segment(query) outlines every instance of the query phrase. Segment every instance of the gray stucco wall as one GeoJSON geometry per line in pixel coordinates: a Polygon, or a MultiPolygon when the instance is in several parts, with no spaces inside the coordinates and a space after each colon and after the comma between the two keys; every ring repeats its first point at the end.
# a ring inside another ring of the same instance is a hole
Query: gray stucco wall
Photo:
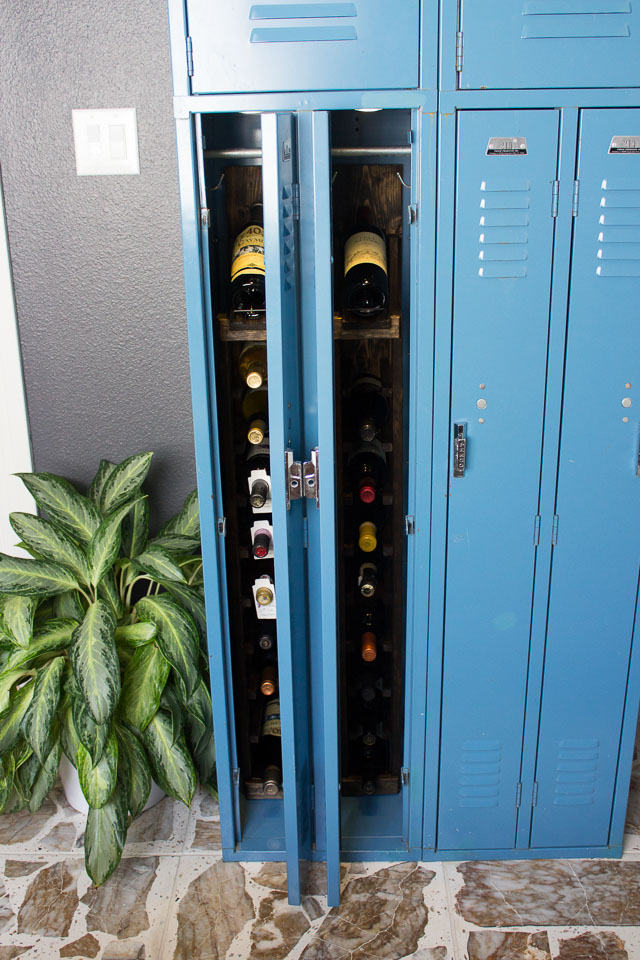
{"type": "Polygon", "coordinates": [[[0,5],[0,157],[35,469],[60,473],[81,484],[88,483],[102,457],[117,461],[140,449],[156,451],[149,481],[152,515],[159,522],[174,512],[195,483],[193,445],[167,15],[165,0],[112,0],[104,4],[88,0],[5,0],[0,5]],[[139,176],[76,177],[71,108],[136,107],[141,171],[139,176]]]}

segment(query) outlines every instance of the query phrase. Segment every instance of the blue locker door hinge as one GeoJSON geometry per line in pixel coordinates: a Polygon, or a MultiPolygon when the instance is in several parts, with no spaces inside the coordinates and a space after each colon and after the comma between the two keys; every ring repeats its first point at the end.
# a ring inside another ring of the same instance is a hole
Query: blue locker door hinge
{"type": "Polygon", "coordinates": [[[536,515],[534,521],[534,531],[533,544],[536,548],[539,544],[540,532],[540,527],[541,519],[540,515],[536,515]]]}
{"type": "Polygon", "coordinates": [[[417,222],[418,214],[418,208],[416,202],[408,205],[409,224],[412,225],[417,222]]]}
{"type": "Polygon", "coordinates": [[[552,545],[557,545],[558,541],[558,537],[559,517],[558,515],[554,515],[553,519],[552,534],[552,545]]]}
{"type": "Polygon", "coordinates": [[[532,798],[532,807],[535,807],[537,805],[538,793],[538,782],[534,781],[533,787],[532,798]]]}
{"type": "Polygon", "coordinates": [[[515,805],[517,809],[521,806],[522,788],[522,783],[518,782],[516,789],[516,798],[515,805]]]}
{"type": "Polygon", "coordinates": [[[191,77],[194,75],[193,52],[192,38],[188,35],[186,38],[186,50],[187,66],[188,76],[191,77]]]}
{"type": "Polygon", "coordinates": [[[463,32],[459,30],[456,34],[456,72],[460,73],[463,69],[463,32]]]}
{"type": "Polygon", "coordinates": [[[292,215],[293,219],[298,220],[300,219],[300,187],[298,183],[291,183],[292,191],[292,206],[293,210],[292,215]]]}
{"type": "Polygon", "coordinates": [[[579,187],[580,181],[575,179],[573,187],[572,204],[572,215],[574,218],[578,216],[579,198],[579,187]]]}
{"type": "Polygon", "coordinates": [[[405,518],[405,530],[407,535],[413,535],[415,532],[415,520],[413,516],[407,515],[405,518]]]}
{"type": "Polygon", "coordinates": [[[216,522],[216,526],[218,534],[223,537],[226,537],[226,517],[219,517],[216,522]]]}
{"type": "Polygon", "coordinates": [[[409,767],[401,767],[401,781],[403,786],[408,786],[409,782],[409,767]]]}
{"type": "Polygon", "coordinates": [[[558,213],[559,191],[559,182],[560,181],[556,180],[551,181],[552,189],[551,216],[553,218],[557,217],[558,213]]]}

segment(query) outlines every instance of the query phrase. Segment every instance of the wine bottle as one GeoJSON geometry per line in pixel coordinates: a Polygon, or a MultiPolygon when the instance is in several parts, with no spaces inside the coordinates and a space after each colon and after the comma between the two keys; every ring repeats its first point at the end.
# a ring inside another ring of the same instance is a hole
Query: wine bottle
{"type": "Polygon", "coordinates": [[[267,358],[266,345],[262,342],[253,342],[246,345],[241,352],[238,363],[240,374],[242,378],[250,389],[254,390],[259,388],[267,383],[267,358]]]}
{"type": "Polygon", "coordinates": [[[276,636],[274,628],[269,624],[260,625],[259,632],[257,638],[257,647],[262,651],[276,651],[276,636]]]}
{"type": "Polygon", "coordinates": [[[387,419],[388,415],[389,405],[387,400],[382,393],[382,382],[376,377],[368,375],[358,378],[352,386],[350,394],[350,411],[353,428],[354,437],[364,443],[372,443],[379,434],[387,419]]]}
{"type": "Polygon", "coordinates": [[[268,696],[272,696],[277,691],[277,668],[275,662],[266,664],[263,667],[260,676],[260,689],[263,695],[268,696]]]}
{"type": "Polygon", "coordinates": [[[378,571],[376,564],[370,562],[366,562],[360,565],[358,577],[358,589],[361,596],[365,598],[369,599],[374,597],[377,589],[379,580],[378,571]]]}
{"type": "Polygon", "coordinates": [[[255,203],[251,208],[249,222],[236,237],[233,245],[231,261],[231,305],[233,311],[242,313],[248,318],[253,319],[265,313],[265,259],[262,203],[255,203]]]}
{"type": "Polygon", "coordinates": [[[263,439],[262,443],[255,444],[250,441],[245,455],[250,503],[253,508],[261,509],[270,498],[270,480],[269,476],[270,466],[269,442],[263,439]]]}
{"type": "Polygon", "coordinates": [[[256,600],[259,606],[269,606],[274,600],[273,582],[269,576],[267,575],[259,578],[259,581],[256,581],[257,587],[255,593],[256,600]]]}
{"type": "Polygon", "coordinates": [[[364,631],[361,636],[361,655],[363,660],[369,663],[375,661],[377,654],[377,635],[372,631],[364,631]]]}
{"type": "Polygon", "coordinates": [[[371,504],[380,493],[387,479],[387,470],[386,457],[381,444],[374,439],[371,443],[363,443],[354,451],[349,459],[348,468],[357,496],[362,503],[371,504]]]}
{"type": "Polygon", "coordinates": [[[255,559],[263,559],[267,557],[272,547],[272,532],[270,527],[266,526],[256,526],[252,531],[253,536],[252,547],[252,554],[255,559]]]}
{"type": "Polygon", "coordinates": [[[377,525],[371,521],[364,521],[359,525],[358,532],[358,545],[361,551],[368,553],[375,551],[378,545],[378,534],[377,525]]]}
{"type": "Polygon", "coordinates": [[[357,317],[365,319],[373,317],[387,308],[389,297],[389,289],[385,238],[384,234],[379,228],[368,222],[369,212],[367,208],[361,208],[358,214],[356,227],[345,242],[344,289],[346,309],[357,317]]]}
{"type": "Polygon", "coordinates": [[[281,735],[280,698],[275,698],[270,700],[266,703],[263,717],[262,730],[262,743],[271,745],[275,742],[279,744],[281,735]]]}
{"type": "Polygon", "coordinates": [[[268,391],[265,385],[254,389],[249,389],[243,399],[241,408],[242,414],[247,422],[247,440],[254,445],[262,444],[266,439],[268,432],[268,391]]]}
{"type": "Polygon", "coordinates": [[[358,740],[356,751],[356,769],[360,769],[363,782],[363,792],[368,795],[374,794],[377,788],[376,779],[381,770],[381,762],[384,750],[384,746],[373,731],[369,730],[358,740]]]}

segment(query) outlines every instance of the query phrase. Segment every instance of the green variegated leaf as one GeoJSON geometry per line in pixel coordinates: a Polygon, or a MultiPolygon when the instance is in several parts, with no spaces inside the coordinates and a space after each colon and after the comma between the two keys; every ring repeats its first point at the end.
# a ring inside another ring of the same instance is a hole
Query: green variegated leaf
{"type": "Polygon", "coordinates": [[[38,629],[45,627],[48,623],[55,615],[53,607],[53,598],[43,598],[38,604],[34,620],[34,627],[38,629]]]}
{"type": "Polygon", "coordinates": [[[76,759],[80,784],[85,798],[91,807],[99,808],[104,806],[113,792],[116,785],[118,758],[118,743],[115,735],[112,731],[108,737],[101,757],[97,764],[93,765],[90,755],[83,745],[79,745],[76,759]]]}
{"type": "Polygon", "coordinates": [[[11,526],[21,539],[36,551],[39,556],[69,568],[80,583],[87,584],[89,580],[87,561],[83,550],[60,528],[54,523],[27,513],[11,513],[10,518],[11,526]]]}
{"type": "Polygon", "coordinates": [[[115,789],[106,804],[99,808],[90,808],[87,817],[84,842],[86,871],[95,885],[99,886],[107,880],[119,864],[126,838],[128,818],[128,785],[119,776],[115,789]]]}
{"type": "Polygon", "coordinates": [[[126,504],[117,508],[104,519],[88,545],[87,550],[91,583],[95,585],[100,582],[117,558],[121,539],[120,525],[130,505],[126,504]]]}
{"type": "Polygon", "coordinates": [[[116,584],[115,571],[112,569],[107,571],[98,584],[98,596],[109,604],[116,618],[119,619],[125,614],[125,606],[116,584]]]}
{"type": "Polygon", "coordinates": [[[100,502],[100,509],[104,515],[110,514],[119,507],[132,499],[138,492],[147,474],[153,454],[149,452],[145,452],[131,456],[115,467],[105,481],[100,502]]]}
{"type": "Polygon", "coordinates": [[[26,808],[28,804],[28,798],[23,797],[21,793],[16,788],[15,783],[14,783],[4,806],[0,812],[3,814],[17,813],[26,808]]]}
{"type": "Polygon", "coordinates": [[[60,739],[57,739],[47,756],[44,763],[39,766],[31,785],[29,803],[29,809],[31,813],[36,813],[41,807],[43,802],[55,785],[58,776],[61,754],[61,746],[60,739]]]}
{"type": "Polygon", "coordinates": [[[93,503],[79,493],[69,481],[56,475],[47,473],[20,473],[16,474],[21,478],[39,506],[57,523],[75,539],[82,543],[88,543],[100,524],[100,515],[93,503]]]}
{"type": "Polygon", "coordinates": [[[149,542],[149,546],[158,546],[172,554],[189,554],[200,549],[200,539],[186,536],[186,535],[174,533],[166,533],[156,537],[149,542]]]}
{"type": "Polygon", "coordinates": [[[70,655],[74,676],[90,712],[98,723],[105,723],[109,721],[119,697],[120,691],[120,669],[114,639],[115,619],[108,605],[103,600],[99,600],[89,606],[82,623],[75,630],[73,636],[74,643],[70,651],[70,655]]]}
{"type": "Polygon", "coordinates": [[[87,492],[87,496],[99,510],[103,490],[105,482],[117,465],[107,460],[102,459],[87,492]]]}
{"type": "Polygon", "coordinates": [[[171,534],[179,534],[196,539],[200,540],[200,526],[198,500],[197,490],[193,490],[188,496],[181,511],[174,517],[169,520],[161,529],[160,535],[171,534]]]}
{"type": "Polygon", "coordinates": [[[56,618],[66,618],[74,620],[78,623],[84,618],[85,609],[77,591],[68,591],[53,598],[53,613],[56,618]]]}
{"type": "Polygon", "coordinates": [[[26,559],[0,554],[0,592],[7,594],[18,594],[31,597],[52,596],[77,587],[78,583],[74,575],[66,568],[56,563],[45,560],[26,559]]]}
{"type": "Polygon", "coordinates": [[[72,716],[74,729],[77,737],[89,754],[94,765],[98,763],[102,755],[103,749],[110,730],[110,723],[97,724],[90,712],[84,700],[72,698],[72,716]]]}
{"type": "Polygon", "coordinates": [[[205,734],[199,739],[197,748],[193,749],[192,755],[200,783],[204,786],[217,798],[217,782],[214,738],[212,730],[207,730],[205,734]]]}
{"type": "Polygon", "coordinates": [[[78,626],[77,621],[68,619],[50,619],[47,625],[36,630],[27,648],[16,650],[10,657],[3,672],[10,671],[20,668],[26,668],[42,657],[68,648],[72,645],[73,632],[78,626]]]}
{"type": "Polygon", "coordinates": [[[120,715],[125,722],[143,731],[157,711],[171,668],[169,663],[155,643],[145,645],[137,648],[125,671],[122,686],[122,690],[119,703],[120,715]]]}
{"type": "Polygon", "coordinates": [[[175,600],[177,600],[187,611],[192,617],[196,625],[200,639],[203,653],[207,654],[206,637],[206,617],[204,600],[194,588],[184,584],[166,581],[164,580],[162,584],[175,600]]]}
{"type": "Polygon", "coordinates": [[[23,678],[30,672],[25,669],[20,668],[10,670],[6,668],[0,676],[0,713],[3,713],[9,707],[11,691],[14,684],[19,680],[23,678]]]}
{"type": "Polygon", "coordinates": [[[16,595],[12,596],[6,595],[0,598],[0,611],[3,632],[17,645],[24,648],[29,644],[33,631],[34,618],[37,605],[37,598],[16,595]]]}
{"type": "Polygon", "coordinates": [[[34,693],[35,682],[32,680],[14,691],[10,697],[8,707],[0,716],[0,755],[4,755],[15,748],[22,736],[22,723],[34,693]]]}
{"type": "Polygon", "coordinates": [[[184,709],[177,694],[171,684],[167,684],[164,689],[160,701],[160,707],[164,711],[171,717],[172,733],[172,744],[183,734],[184,726],[184,709]]]}
{"type": "Polygon", "coordinates": [[[71,704],[60,713],[60,737],[62,749],[70,762],[75,766],[78,746],[80,742],[74,723],[71,704]]]}
{"type": "Polygon", "coordinates": [[[186,583],[185,577],[180,567],[169,553],[164,549],[156,545],[149,545],[145,551],[137,556],[133,562],[136,567],[157,580],[166,581],[174,581],[186,583]]]}
{"type": "Polygon", "coordinates": [[[197,631],[191,616],[166,595],[144,597],[138,601],[135,608],[138,619],[151,621],[156,624],[158,631],[156,641],[164,656],[182,679],[187,691],[187,695],[191,696],[200,678],[198,667],[199,644],[197,631]]]}
{"type": "Polygon", "coordinates": [[[189,714],[198,718],[205,727],[212,728],[212,710],[211,697],[205,681],[201,679],[190,698],[184,704],[189,714]]]}
{"type": "Polygon", "coordinates": [[[137,501],[135,505],[123,520],[122,529],[122,545],[121,550],[122,554],[130,558],[134,558],[145,549],[147,543],[149,528],[149,508],[147,499],[137,501]]]}
{"type": "Polygon", "coordinates": [[[56,657],[44,667],[40,669],[36,677],[34,692],[23,722],[23,732],[26,740],[31,745],[41,764],[44,764],[50,748],[50,744],[52,724],[57,711],[61,693],[61,678],[65,668],[65,657],[56,657]]]}
{"type": "Polygon", "coordinates": [[[154,623],[144,621],[140,621],[133,624],[124,625],[117,628],[115,632],[115,637],[116,643],[123,642],[135,647],[142,646],[151,642],[155,637],[158,629],[154,623]]]}
{"type": "Polygon", "coordinates": [[[152,784],[151,773],[144,749],[135,734],[131,731],[123,727],[118,727],[119,745],[119,758],[126,758],[129,766],[129,808],[131,812],[132,819],[136,818],[143,810],[148,800],[152,784]]]}
{"type": "Polygon", "coordinates": [[[4,757],[0,763],[0,813],[4,813],[9,798],[13,787],[14,773],[14,768],[12,763],[13,757],[4,757]]]}
{"type": "Polygon", "coordinates": [[[164,792],[189,806],[196,786],[196,773],[183,736],[173,743],[171,719],[162,711],[158,711],[141,736],[150,762],[154,779],[164,792]]]}

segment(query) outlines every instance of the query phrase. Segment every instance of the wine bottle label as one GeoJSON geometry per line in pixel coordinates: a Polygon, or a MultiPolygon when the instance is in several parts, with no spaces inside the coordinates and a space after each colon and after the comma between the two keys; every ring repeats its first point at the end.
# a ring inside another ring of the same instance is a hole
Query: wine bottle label
{"type": "Polygon", "coordinates": [[[232,251],[231,278],[232,282],[240,276],[248,274],[265,274],[264,237],[264,230],[262,226],[256,225],[249,225],[236,237],[232,251]]]}
{"type": "Polygon", "coordinates": [[[364,231],[353,234],[345,243],[345,275],[352,268],[360,264],[372,264],[378,266],[387,274],[387,267],[386,248],[384,239],[374,232],[364,231]]]}
{"type": "Polygon", "coordinates": [[[264,716],[262,731],[262,736],[274,736],[281,737],[280,701],[277,699],[267,703],[264,716]]]}

